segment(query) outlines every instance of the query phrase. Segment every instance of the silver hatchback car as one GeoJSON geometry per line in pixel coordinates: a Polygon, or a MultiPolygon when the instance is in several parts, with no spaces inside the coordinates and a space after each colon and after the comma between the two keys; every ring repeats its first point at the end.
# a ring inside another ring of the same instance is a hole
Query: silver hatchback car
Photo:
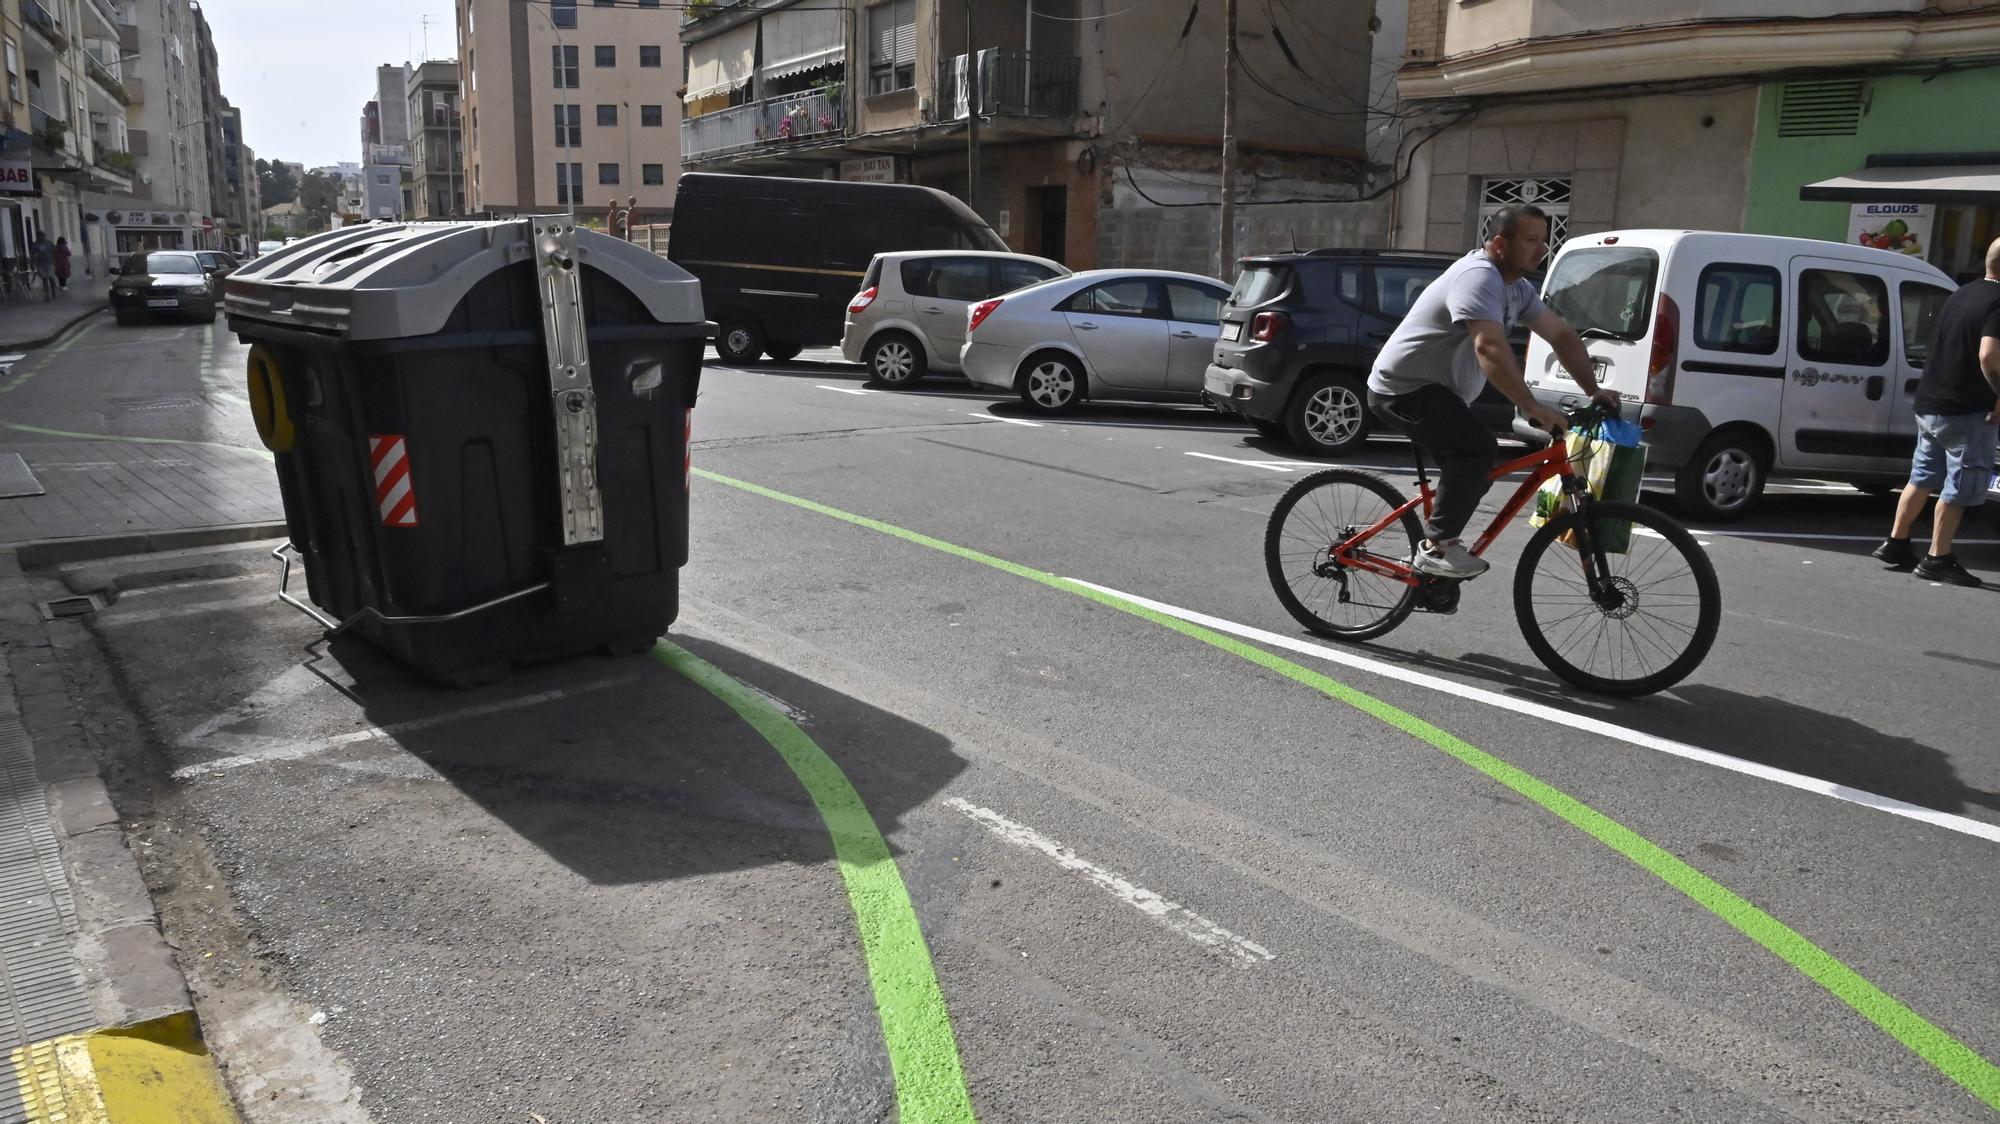
{"type": "Polygon", "coordinates": [[[871,385],[906,386],[933,372],[959,372],[969,306],[997,295],[1068,274],[1069,270],[1054,261],[1029,255],[983,251],[931,250],[884,253],[873,257],[859,290],[847,309],[841,350],[847,360],[866,365],[871,385]]]}

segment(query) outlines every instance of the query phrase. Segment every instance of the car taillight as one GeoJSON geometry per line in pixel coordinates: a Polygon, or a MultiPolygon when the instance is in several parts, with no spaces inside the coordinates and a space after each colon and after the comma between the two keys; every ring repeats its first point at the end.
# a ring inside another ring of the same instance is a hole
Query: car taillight
{"type": "Polygon", "coordinates": [[[857,293],[847,308],[848,313],[857,314],[865,310],[875,300],[878,291],[877,287],[871,286],[857,293]]]}
{"type": "Polygon", "coordinates": [[[974,305],[969,309],[967,329],[968,334],[979,327],[985,319],[1003,303],[1001,299],[991,299],[974,305]]]}
{"type": "Polygon", "coordinates": [[[1254,341],[1267,342],[1272,340],[1290,325],[1290,318],[1285,312],[1256,312],[1251,322],[1250,338],[1254,341]]]}
{"type": "Polygon", "coordinates": [[[1647,374],[1644,400],[1648,405],[1672,405],[1678,354],[1680,315],[1677,305],[1670,296],[1663,293],[1659,297],[1659,303],[1653,328],[1653,339],[1647,374]]]}

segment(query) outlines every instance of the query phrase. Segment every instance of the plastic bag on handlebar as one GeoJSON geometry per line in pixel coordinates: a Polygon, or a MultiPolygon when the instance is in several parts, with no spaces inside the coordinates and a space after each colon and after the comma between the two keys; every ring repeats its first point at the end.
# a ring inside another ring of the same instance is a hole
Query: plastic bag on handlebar
{"type": "MultiPolygon", "coordinates": [[[[1629,446],[1612,439],[1626,435],[1623,429],[1615,435],[1603,431],[1615,425],[1637,432],[1639,426],[1613,419],[1591,435],[1573,430],[1565,437],[1569,458],[1576,471],[1584,477],[1592,498],[1612,502],[1637,502],[1646,454],[1636,441],[1629,446]]],[[[1556,477],[1544,482],[1536,493],[1530,524],[1538,527],[1547,523],[1562,509],[1562,477],[1556,477]]],[[[1630,548],[1631,524],[1623,520],[1597,523],[1601,548],[1608,553],[1624,553],[1630,548]]],[[[1567,545],[1576,546],[1574,532],[1566,532],[1560,539],[1567,545]]]]}

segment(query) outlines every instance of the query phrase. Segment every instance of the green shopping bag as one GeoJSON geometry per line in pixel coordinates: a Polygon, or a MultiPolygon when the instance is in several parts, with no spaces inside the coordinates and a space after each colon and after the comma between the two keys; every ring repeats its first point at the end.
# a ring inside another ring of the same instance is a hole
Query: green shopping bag
{"type": "MultiPolygon", "coordinates": [[[[1637,502],[1645,460],[1643,446],[1619,444],[1602,436],[1587,437],[1572,430],[1566,437],[1568,454],[1572,464],[1583,477],[1593,498],[1611,502],[1637,502]]],[[[1537,492],[1530,524],[1538,527],[1547,523],[1562,509],[1562,478],[1556,477],[1544,482],[1537,492]]],[[[1599,547],[1608,553],[1624,553],[1629,550],[1631,531],[1630,521],[1599,521],[1599,547]]],[[[1576,544],[1573,533],[1565,533],[1560,540],[1573,548],[1576,544]]]]}

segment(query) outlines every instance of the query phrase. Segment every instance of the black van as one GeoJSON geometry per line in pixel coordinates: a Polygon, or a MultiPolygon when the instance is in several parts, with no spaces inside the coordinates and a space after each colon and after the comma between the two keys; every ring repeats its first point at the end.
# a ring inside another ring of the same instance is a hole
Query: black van
{"type": "Polygon", "coordinates": [[[706,315],[718,323],[717,351],[726,362],[749,363],[765,353],[778,360],[792,359],[804,346],[834,345],[841,340],[845,310],[875,254],[903,250],[942,249],[1008,250],[1006,244],[973,210],[945,192],[920,186],[690,172],[679,179],[667,257],[700,280],[706,315]]]}

